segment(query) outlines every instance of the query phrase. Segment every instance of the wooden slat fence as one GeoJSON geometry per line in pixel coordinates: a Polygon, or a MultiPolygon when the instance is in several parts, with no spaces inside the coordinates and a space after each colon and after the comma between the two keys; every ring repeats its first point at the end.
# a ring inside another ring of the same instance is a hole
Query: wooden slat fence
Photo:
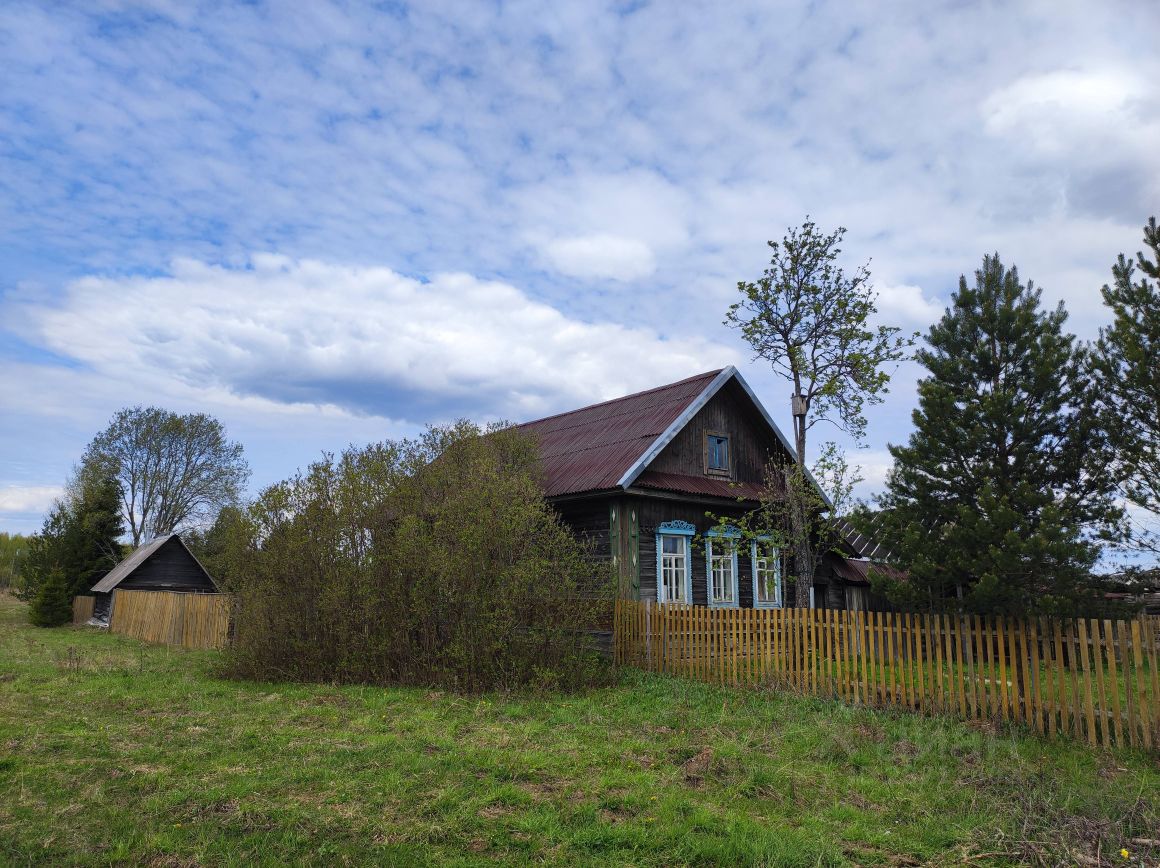
{"type": "Polygon", "coordinates": [[[895,706],[922,713],[948,713],[962,718],[1015,722],[1049,736],[1070,736],[1101,745],[1126,745],[1160,751],[1160,681],[1158,677],[1159,619],[1054,621],[1049,619],[935,614],[860,612],[823,609],[752,609],[716,608],[619,600],[614,613],[614,652],[616,663],[728,685],[767,685],[874,706],[895,706]]]}
{"type": "Polygon", "coordinates": [[[193,648],[222,648],[228,643],[232,605],[232,599],[229,595],[127,590],[114,591],[109,631],[151,642],[193,648]]]}
{"type": "Polygon", "coordinates": [[[88,595],[78,595],[73,598],[72,605],[72,624],[77,625],[84,624],[93,616],[95,597],[88,595]]]}

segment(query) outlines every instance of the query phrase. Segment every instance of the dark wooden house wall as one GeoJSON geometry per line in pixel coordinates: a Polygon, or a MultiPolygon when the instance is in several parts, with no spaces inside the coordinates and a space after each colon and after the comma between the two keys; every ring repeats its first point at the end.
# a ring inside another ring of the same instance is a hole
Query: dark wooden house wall
{"type": "Polygon", "coordinates": [[[651,470],[694,476],[706,476],[705,453],[706,433],[711,432],[729,436],[730,462],[730,480],[763,483],[765,469],[770,457],[782,454],[782,450],[752,406],[747,397],[739,396],[739,387],[731,383],[719,391],[689,422],[649,465],[651,470]]]}
{"type": "MultiPolygon", "coordinates": [[[[709,507],[693,502],[646,497],[631,498],[639,510],[640,522],[639,546],[640,580],[640,599],[656,601],[657,597],[657,566],[656,535],[661,524],[671,521],[684,521],[693,524],[700,536],[715,526],[715,522],[705,515],[709,507]]],[[[699,605],[707,605],[708,593],[707,567],[703,540],[694,540],[691,554],[693,603],[699,605]]],[[[752,568],[749,550],[743,545],[738,554],[738,587],[740,606],[751,607],[753,603],[752,568]]],[[[728,504],[714,509],[715,514],[738,515],[742,512],[736,505],[728,504]]]]}
{"type": "Polygon", "coordinates": [[[217,590],[202,568],[177,539],[172,539],[139,566],[117,586],[118,589],[199,592],[213,593],[217,590]]]}

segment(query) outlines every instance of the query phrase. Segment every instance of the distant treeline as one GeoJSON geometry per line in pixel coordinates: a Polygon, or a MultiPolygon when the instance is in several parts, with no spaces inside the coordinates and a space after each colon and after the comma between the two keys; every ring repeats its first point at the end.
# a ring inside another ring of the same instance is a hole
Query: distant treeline
{"type": "Polygon", "coordinates": [[[6,532],[0,532],[0,589],[6,590],[15,586],[19,573],[21,564],[27,556],[29,537],[21,534],[10,534],[6,532]]]}

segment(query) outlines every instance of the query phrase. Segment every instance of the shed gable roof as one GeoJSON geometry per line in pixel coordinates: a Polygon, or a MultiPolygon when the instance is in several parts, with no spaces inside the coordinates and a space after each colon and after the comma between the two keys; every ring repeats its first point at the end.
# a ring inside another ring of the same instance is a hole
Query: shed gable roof
{"type": "MultiPolygon", "coordinates": [[[[538,437],[546,492],[549,497],[628,488],[638,481],[648,487],[682,489],[675,474],[646,474],[647,467],[724,385],[732,380],[742,389],[788,454],[794,456],[792,447],[735,367],[731,366],[638,393],[523,424],[517,428],[538,437]]],[[[737,497],[738,491],[721,492],[704,490],[711,480],[697,480],[697,490],[688,492],[737,497]]]]}
{"type": "Polygon", "coordinates": [[[217,584],[192,553],[178,534],[170,534],[156,539],[140,546],[118,564],[97,583],[91,589],[93,593],[106,593],[112,591],[123,581],[144,564],[170,541],[175,541],[197,565],[216,588],[217,584]]]}

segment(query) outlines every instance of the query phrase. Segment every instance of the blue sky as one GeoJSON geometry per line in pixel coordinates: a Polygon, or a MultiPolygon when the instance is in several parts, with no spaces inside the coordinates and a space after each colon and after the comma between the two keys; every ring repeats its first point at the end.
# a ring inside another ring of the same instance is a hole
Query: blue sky
{"type": "MultiPolygon", "coordinates": [[[[1160,202],[1159,9],[1148,3],[439,3],[91,3],[56,6],[8,1],[0,13],[0,530],[32,532],[85,444],[119,407],[139,403],[215,413],[246,446],[257,486],[277,480],[325,450],[400,435],[454,417],[527,419],[735,362],[788,428],[788,390],[720,322],[738,280],[756,278],[767,261],[765,243],[810,214],[825,228],[846,225],[846,265],[870,259],[884,322],[925,332],[958,281],[994,249],[1071,310],[1073,331],[1090,338],[1106,318],[1098,295],[1117,253],[1139,249],[1142,224],[1160,202]]],[[[887,444],[908,436],[917,370],[901,368],[888,403],[873,410],[864,463],[870,493],[888,469],[887,444]]]]}

